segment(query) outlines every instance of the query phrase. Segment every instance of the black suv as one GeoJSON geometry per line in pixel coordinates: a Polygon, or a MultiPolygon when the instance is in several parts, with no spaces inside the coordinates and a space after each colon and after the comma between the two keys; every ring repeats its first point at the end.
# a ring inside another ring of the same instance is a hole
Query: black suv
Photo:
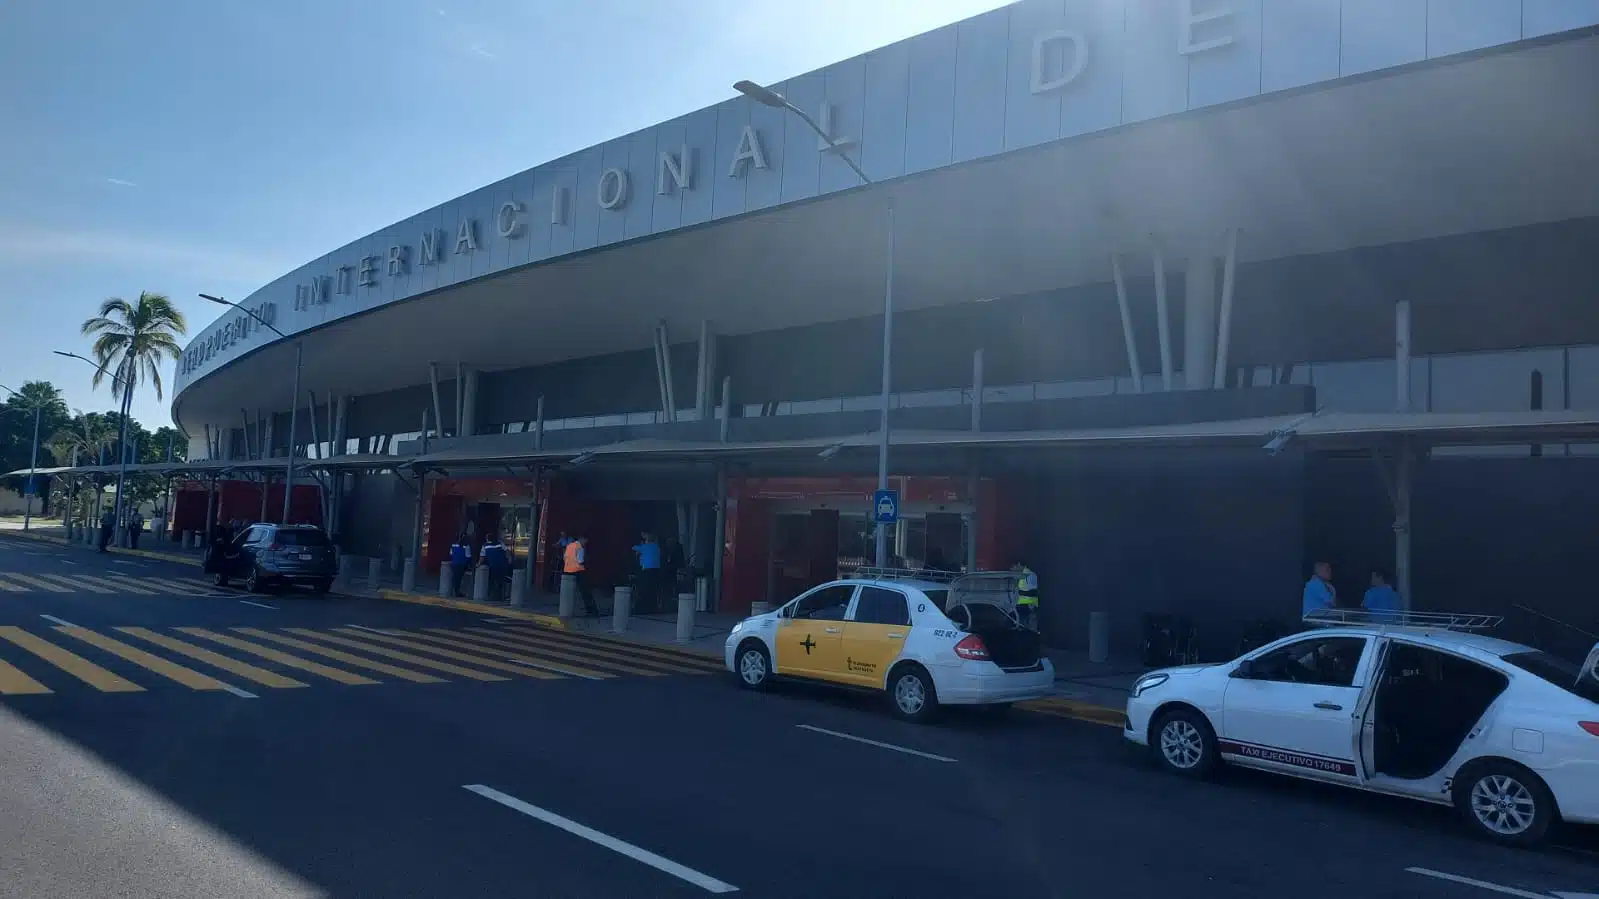
{"type": "Polygon", "coordinates": [[[213,575],[217,586],[227,586],[231,579],[242,579],[246,589],[253,593],[261,592],[272,586],[308,586],[318,595],[328,593],[336,573],[333,548],[325,533],[318,527],[306,525],[255,524],[246,529],[231,542],[208,557],[205,570],[213,575]]]}

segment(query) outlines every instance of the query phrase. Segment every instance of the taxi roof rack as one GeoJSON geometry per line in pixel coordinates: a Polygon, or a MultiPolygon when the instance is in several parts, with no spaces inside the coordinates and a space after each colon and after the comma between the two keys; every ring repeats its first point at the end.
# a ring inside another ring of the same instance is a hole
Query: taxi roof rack
{"type": "Polygon", "coordinates": [[[961,572],[952,572],[932,569],[882,568],[871,566],[859,566],[849,576],[853,579],[882,580],[912,580],[936,583],[950,583],[965,575],[961,572]]]}
{"type": "Polygon", "coordinates": [[[1354,626],[1433,631],[1480,632],[1491,630],[1502,623],[1504,616],[1472,613],[1370,610],[1350,608],[1322,608],[1305,614],[1301,620],[1307,625],[1321,627],[1354,626]]]}

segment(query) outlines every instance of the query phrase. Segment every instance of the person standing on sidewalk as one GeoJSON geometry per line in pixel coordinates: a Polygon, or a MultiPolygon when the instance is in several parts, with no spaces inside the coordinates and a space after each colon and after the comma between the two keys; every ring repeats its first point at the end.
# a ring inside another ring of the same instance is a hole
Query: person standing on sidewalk
{"type": "Polygon", "coordinates": [[[128,536],[130,549],[138,549],[139,539],[144,527],[144,517],[135,509],[131,514],[128,521],[128,536]]]}
{"type": "Polygon", "coordinates": [[[653,533],[644,532],[640,544],[631,547],[636,554],[640,572],[640,595],[636,606],[644,613],[651,613],[655,611],[661,588],[662,550],[653,533]]]}
{"type": "Polygon", "coordinates": [[[1017,575],[1018,596],[1017,603],[1018,622],[1030,629],[1036,629],[1039,603],[1039,582],[1037,574],[1023,561],[1017,563],[1013,570],[1017,575]]]}
{"type": "Polygon", "coordinates": [[[452,580],[451,593],[453,597],[461,597],[462,585],[471,561],[471,556],[468,536],[463,531],[451,546],[450,553],[450,559],[452,580]]]}
{"type": "Polygon", "coordinates": [[[576,589],[583,602],[586,614],[591,617],[598,617],[599,613],[587,583],[586,568],[586,536],[580,536],[568,544],[564,553],[563,574],[573,575],[576,589]]]}
{"type": "Polygon", "coordinates": [[[100,533],[98,549],[99,553],[106,553],[108,546],[112,539],[117,523],[116,512],[111,508],[107,508],[101,517],[100,526],[100,533]]]}

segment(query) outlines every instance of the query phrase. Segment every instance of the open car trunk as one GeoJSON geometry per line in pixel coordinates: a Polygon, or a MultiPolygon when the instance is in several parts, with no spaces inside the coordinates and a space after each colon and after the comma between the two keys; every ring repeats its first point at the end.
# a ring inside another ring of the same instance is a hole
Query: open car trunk
{"type": "Polygon", "coordinates": [[[991,661],[1002,668],[1011,669],[1033,668],[1038,665],[1042,646],[1039,632],[1021,626],[1015,615],[1017,578],[1012,572],[980,572],[954,579],[950,585],[950,593],[946,613],[956,625],[981,638],[988,649],[991,661]]]}

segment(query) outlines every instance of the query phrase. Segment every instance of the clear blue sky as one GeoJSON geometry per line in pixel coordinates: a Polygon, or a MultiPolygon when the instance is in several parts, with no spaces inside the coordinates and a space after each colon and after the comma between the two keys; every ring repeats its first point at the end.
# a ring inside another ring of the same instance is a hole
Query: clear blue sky
{"type": "MultiPolygon", "coordinates": [[[[165,293],[180,303],[194,334],[222,310],[195,297],[201,291],[237,299],[311,258],[423,209],[558,156],[725,99],[739,77],[771,83],[1000,5],[1000,0],[258,0],[5,0],[0,3],[0,385],[45,378],[63,388],[73,409],[111,409],[110,393],[91,391],[89,366],[51,355],[53,348],[88,353],[77,327],[107,295],[135,298],[141,289],[165,293]]],[[[145,389],[135,398],[134,415],[151,427],[169,424],[169,403],[145,389]]]]}

